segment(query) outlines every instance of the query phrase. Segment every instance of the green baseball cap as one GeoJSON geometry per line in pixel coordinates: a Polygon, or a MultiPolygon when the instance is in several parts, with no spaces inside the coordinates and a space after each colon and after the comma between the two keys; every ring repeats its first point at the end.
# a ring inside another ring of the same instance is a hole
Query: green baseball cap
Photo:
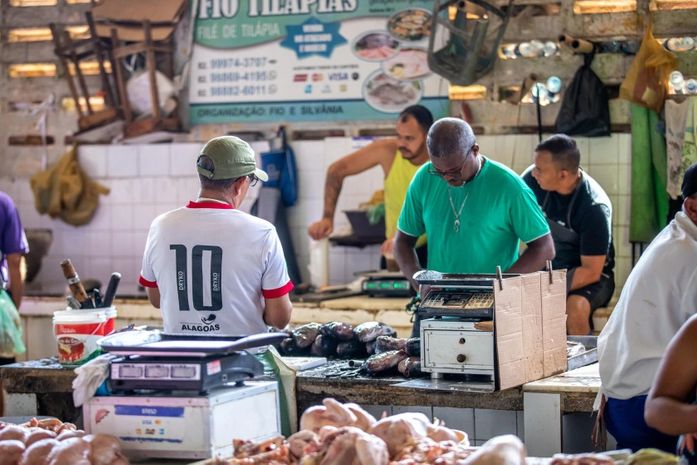
{"type": "Polygon", "coordinates": [[[214,168],[210,171],[200,166],[197,166],[198,173],[211,180],[232,179],[254,174],[259,179],[265,182],[269,179],[267,173],[256,166],[256,156],[251,146],[239,138],[234,136],[222,136],[211,139],[207,142],[201,151],[199,156],[206,156],[213,162],[214,168]]]}

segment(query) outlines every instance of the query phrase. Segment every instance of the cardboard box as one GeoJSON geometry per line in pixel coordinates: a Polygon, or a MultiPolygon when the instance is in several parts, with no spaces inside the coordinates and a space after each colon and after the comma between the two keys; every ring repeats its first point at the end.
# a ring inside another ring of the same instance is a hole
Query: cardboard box
{"type": "Polygon", "coordinates": [[[494,327],[496,346],[496,381],[497,389],[506,389],[564,372],[567,368],[566,343],[566,270],[532,273],[511,277],[504,277],[500,282],[496,281],[494,287],[495,308],[494,313],[494,327]]]}

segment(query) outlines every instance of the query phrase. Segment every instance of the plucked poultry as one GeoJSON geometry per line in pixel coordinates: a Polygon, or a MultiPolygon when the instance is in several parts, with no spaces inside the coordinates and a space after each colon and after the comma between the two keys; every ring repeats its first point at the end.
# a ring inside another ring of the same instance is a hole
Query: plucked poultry
{"type": "Polygon", "coordinates": [[[56,419],[37,420],[35,418],[22,425],[6,424],[0,423],[0,465],[129,465],[128,461],[121,451],[120,444],[116,438],[106,435],[88,435],[71,423],[64,423],[56,419]]]}

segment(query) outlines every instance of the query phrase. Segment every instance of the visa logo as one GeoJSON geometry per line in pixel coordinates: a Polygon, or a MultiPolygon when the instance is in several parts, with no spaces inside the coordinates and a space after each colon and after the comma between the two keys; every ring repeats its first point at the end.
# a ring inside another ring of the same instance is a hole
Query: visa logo
{"type": "Polygon", "coordinates": [[[330,81],[342,81],[349,80],[349,77],[348,73],[342,72],[336,72],[334,73],[330,73],[328,77],[330,81]]]}

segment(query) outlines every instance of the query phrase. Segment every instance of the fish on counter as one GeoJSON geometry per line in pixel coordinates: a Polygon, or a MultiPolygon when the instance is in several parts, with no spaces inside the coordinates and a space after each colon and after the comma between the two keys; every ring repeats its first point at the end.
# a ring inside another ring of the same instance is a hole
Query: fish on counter
{"type": "Polygon", "coordinates": [[[420,376],[424,375],[421,369],[421,359],[418,357],[412,357],[410,356],[400,361],[397,367],[399,373],[403,376],[407,378],[411,378],[420,376]]]}
{"type": "Polygon", "coordinates": [[[309,323],[296,328],[293,332],[293,338],[297,347],[301,349],[309,348],[315,341],[315,340],[320,333],[321,325],[317,323],[309,323]]]}
{"type": "Polygon", "coordinates": [[[326,336],[322,334],[318,334],[314,342],[311,347],[310,352],[311,355],[322,357],[326,357],[336,355],[337,342],[334,338],[326,336]]]}
{"type": "Polygon", "coordinates": [[[336,350],[336,355],[341,358],[365,358],[368,354],[366,348],[366,344],[360,342],[360,341],[354,340],[345,342],[341,342],[337,345],[336,350]]]}
{"type": "Polygon", "coordinates": [[[323,324],[320,329],[320,333],[325,336],[334,338],[341,342],[346,342],[350,341],[354,338],[353,325],[344,322],[334,321],[329,323],[323,324]]]}
{"type": "Polygon", "coordinates": [[[374,341],[380,336],[388,336],[395,337],[397,334],[393,328],[383,323],[372,321],[370,322],[362,323],[355,327],[353,331],[359,341],[366,343],[374,341]]]}
{"type": "Polygon", "coordinates": [[[373,355],[366,360],[362,367],[363,370],[370,374],[374,374],[386,372],[398,366],[400,362],[408,357],[405,351],[401,350],[395,350],[373,355]]]}

